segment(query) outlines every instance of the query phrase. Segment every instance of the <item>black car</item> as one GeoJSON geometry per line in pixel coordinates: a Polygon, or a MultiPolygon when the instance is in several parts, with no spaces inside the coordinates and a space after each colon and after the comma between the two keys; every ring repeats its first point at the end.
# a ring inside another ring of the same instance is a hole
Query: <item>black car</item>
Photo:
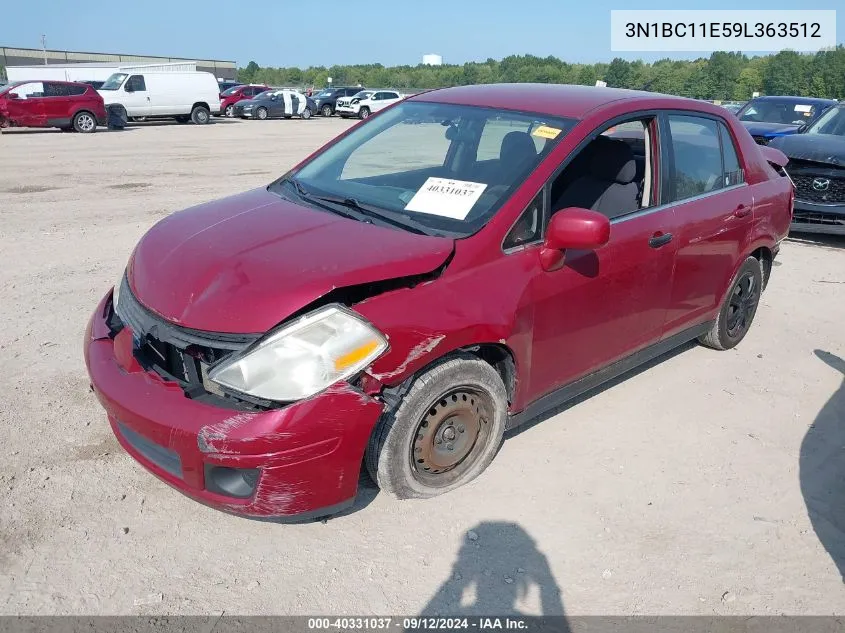
{"type": "Polygon", "coordinates": [[[290,118],[297,116],[308,120],[317,108],[313,100],[298,92],[291,90],[270,90],[262,92],[251,99],[238,101],[233,107],[232,116],[238,118],[249,118],[263,120],[270,118],[290,118]]]}
{"type": "Polygon", "coordinates": [[[316,94],[312,97],[315,103],[316,108],[315,113],[317,112],[323,116],[330,116],[335,113],[335,108],[338,98],[354,95],[365,89],[361,87],[334,87],[325,89],[316,94]]]}
{"type": "Polygon", "coordinates": [[[774,139],[770,145],[784,152],[790,158],[786,168],[795,185],[794,216],[790,231],[799,232],[845,235],[845,103],[830,109],[801,133],[774,139]]]}

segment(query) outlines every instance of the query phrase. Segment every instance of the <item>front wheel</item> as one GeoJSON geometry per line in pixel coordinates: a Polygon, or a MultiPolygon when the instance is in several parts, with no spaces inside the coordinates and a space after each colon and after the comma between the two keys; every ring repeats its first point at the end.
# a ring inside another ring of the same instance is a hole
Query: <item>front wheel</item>
{"type": "Polygon", "coordinates": [[[301,118],[306,120],[311,118],[312,114],[310,108],[306,107],[301,114],[301,118]]]}
{"type": "Polygon", "coordinates": [[[368,107],[362,107],[359,111],[359,118],[361,119],[365,119],[369,117],[370,115],[370,111],[368,107]]]}
{"type": "Polygon", "coordinates": [[[326,104],[321,107],[321,108],[320,112],[322,116],[327,117],[328,117],[332,116],[333,112],[331,105],[327,104],[326,104]]]}
{"type": "Polygon", "coordinates": [[[224,112],[225,116],[230,118],[233,117],[233,113],[234,107],[233,105],[227,105],[224,112]]]}
{"type": "Polygon", "coordinates": [[[733,348],[744,338],[751,326],[759,304],[763,285],[761,261],[753,257],[748,257],[742,265],[724,301],[718,317],[710,331],[699,338],[699,342],[708,347],[718,350],[725,350],[733,348]]]}
{"type": "Polygon", "coordinates": [[[367,469],[382,490],[398,498],[428,498],[450,491],[476,478],[492,461],[502,440],[507,418],[507,394],[501,378],[491,365],[471,355],[462,354],[436,363],[412,378],[411,386],[396,408],[383,414],[371,436],[365,457],[367,469]]]}
{"type": "Polygon", "coordinates": [[[74,115],[72,122],[74,130],[81,133],[91,133],[96,132],[97,123],[96,120],[92,114],[86,111],[80,111],[74,115]]]}
{"type": "Polygon", "coordinates": [[[210,113],[208,109],[203,106],[195,106],[192,111],[190,116],[193,123],[199,125],[203,125],[209,123],[210,119],[210,113]]]}
{"type": "Polygon", "coordinates": [[[256,111],[255,115],[257,119],[262,120],[266,120],[268,117],[268,112],[266,108],[262,107],[261,107],[256,110],[256,111]]]}

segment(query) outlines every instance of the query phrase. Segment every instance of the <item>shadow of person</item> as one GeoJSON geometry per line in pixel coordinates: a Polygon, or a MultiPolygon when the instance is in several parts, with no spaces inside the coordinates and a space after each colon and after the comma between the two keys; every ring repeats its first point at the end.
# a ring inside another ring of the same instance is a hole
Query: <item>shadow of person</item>
{"type": "MultiPolygon", "coordinates": [[[[468,532],[452,569],[451,577],[445,581],[423,609],[422,615],[507,616],[517,617],[530,615],[565,616],[560,590],[552,574],[546,558],[538,549],[533,539],[518,524],[507,522],[483,522],[468,532]],[[534,604],[539,603],[539,612],[531,607],[532,597],[534,604]]],[[[556,630],[569,631],[564,620],[556,630]]]]}
{"type": "Polygon", "coordinates": [[[800,483],[809,518],[819,539],[836,564],[845,583],[845,361],[834,354],[817,349],[814,354],[839,374],[843,380],[838,389],[819,412],[804,438],[800,452],[800,483]]]}

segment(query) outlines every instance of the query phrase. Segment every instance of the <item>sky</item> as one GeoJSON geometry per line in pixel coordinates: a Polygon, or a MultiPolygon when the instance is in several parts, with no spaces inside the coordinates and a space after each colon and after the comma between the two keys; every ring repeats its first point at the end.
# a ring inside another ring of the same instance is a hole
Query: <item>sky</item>
{"type": "MultiPolygon", "coordinates": [[[[265,3],[209,0],[197,3],[150,0],[130,6],[106,2],[84,5],[66,0],[31,0],[6,3],[0,18],[0,46],[40,48],[43,33],[49,49],[230,60],[244,66],[253,59],[261,66],[330,66],[334,64],[380,63],[386,66],[420,63],[423,53],[437,53],[448,63],[497,59],[513,54],[553,55],[569,62],[592,63],[619,57],[649,61],[668,55],[655,53],[620,53],[610,51],[610,9],[800,9],[840,9],[837,14],[837,43],[845,42],[845,9],[840,0],[745,0],[741,3],[711,0],[705,4],[680,1],[644,1],[633,6],[628,0],[547,0],[543,2],[522,2],[511,0],[421,0],[311,1],[271,0],[265,3]]],[[[709,55],[701,52],[669,54],[675,58],[693,58],[709,55]]]]}

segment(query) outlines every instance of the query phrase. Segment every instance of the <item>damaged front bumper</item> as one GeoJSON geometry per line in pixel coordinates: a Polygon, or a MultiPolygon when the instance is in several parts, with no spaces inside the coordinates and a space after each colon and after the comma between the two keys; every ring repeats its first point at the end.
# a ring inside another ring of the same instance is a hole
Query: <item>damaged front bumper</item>
{"type": "Polygon", "coordinates": [[[334,513],[354,503],[363,455],[369,436],[382,411],[384,404],[342,381],[315,396],[277,409],[238,411],[189,398],[179,384],[143,368],[136,358],[132,329],[126,326],[115,335],[107,324],[111,301],[111,292],[100,303],[89,322],[84,341],[86,364],[94,391],[107,412],[113,432],[124,449],[153,474],[191,498],[220,510],[256,518],[305,520],[334,513]]]}

